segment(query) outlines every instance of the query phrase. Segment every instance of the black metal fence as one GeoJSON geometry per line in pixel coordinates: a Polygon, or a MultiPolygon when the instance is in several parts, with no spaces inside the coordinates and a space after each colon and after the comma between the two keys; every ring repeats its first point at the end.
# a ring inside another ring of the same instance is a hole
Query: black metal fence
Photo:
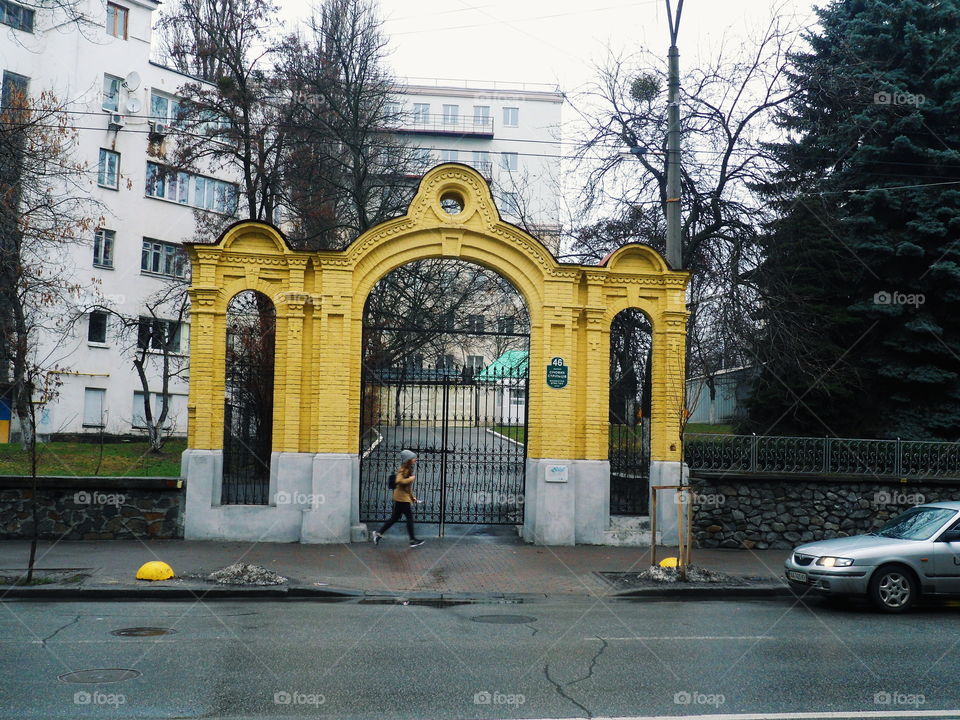
{"type": "Polygon", "coordinates": [[[440,524],[440,533],[447,522],[489,525],[523,523],[528,374],[526,368],[487,369],[481,372],[446,365],[436,368],[412,368],[399,367],[364,370],[362,392],[360,519],[365,522],[379,522],[390,516],[393,500],[387,481],[398,470],[401,449],[411,449],[418,455],[413,492],[423,503],[414,506],[415,521],[440,524]]]}
{"type": "Polygon", "coordinates": [[[223,504],[268,504],[272,439],[275,338],[275,315],[273,306],[267,298],[251,291],[239,294],[231,303],[228,316],[226,359],[223,461],[223,476],[221,498],[223,504]]]}
{"type": "Polygon", "coordinates": [[[734,473],[759,473],[847,475],[927,479],[960,479],[960,443],[869,439],[792,437],[743,435],[696,434],[684,435],[684,453],[686,462],[692,471],[718,471],[734,473]]]}

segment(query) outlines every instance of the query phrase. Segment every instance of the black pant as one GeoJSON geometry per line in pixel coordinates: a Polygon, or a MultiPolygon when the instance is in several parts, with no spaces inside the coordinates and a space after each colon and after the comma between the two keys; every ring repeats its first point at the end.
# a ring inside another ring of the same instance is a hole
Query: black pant
{"type": "Polygon", "coordinates": [[[411,541],[415,540],[411,503],[394,501],[393,508],[393,513],[391,517],[379,530],[379,534],[383,535],[393,525],[403,517],[407,518],[406,519],[408,535],[411,541]]]}

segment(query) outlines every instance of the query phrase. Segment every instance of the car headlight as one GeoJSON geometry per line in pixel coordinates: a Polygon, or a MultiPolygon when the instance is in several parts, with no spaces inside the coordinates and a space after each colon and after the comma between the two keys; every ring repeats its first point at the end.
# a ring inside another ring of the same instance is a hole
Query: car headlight
{"type": "Polygon", "coordinates": [[[854,563],[854,559],[848,558],[828,556],[823,556],[817,560],[816,564],[825,567],[846,567],[850,566],[854,563]]]}

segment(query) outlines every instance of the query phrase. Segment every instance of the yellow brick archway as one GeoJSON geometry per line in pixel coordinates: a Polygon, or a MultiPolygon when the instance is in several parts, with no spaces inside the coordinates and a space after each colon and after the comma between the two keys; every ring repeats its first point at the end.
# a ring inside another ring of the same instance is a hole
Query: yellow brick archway
{"type": "MultiPolygon", "coordinates": [[[[274,300],[277,319],[273,448],[276,459],[271,491],[284,485],[283,462],[301,462],[299,456],[350,458],[358,454],[359,438],[363,310],[368,294],[379,279],[404,264],[426,258],[454,258],[483,265],[508,279],[525,299],[530,317],[530,387],[527,456],[535,461],[604,462],[608,454],[609,332],[613,317],[624,308],[638,308],[647,314],[653,326],[651,457],[654,462],[679,462],[683,396],[687,273],[671,271],[658,253],[643,244],[620,247],[600,267],[559,263],[539,240],[501,219],[485,179],[471,167],[446,163],[426,173],[405,215],[370,229],[341,252],[304,252],[292,250],[278,230],[261,222],[241,222],[228,229],[215,243],[187,245],[192,263],[191,358],[187,470],[190,458],[222,449],[226,307],[232,297],[242,290],[257,290],[274,300]],[[559,391],[546,384],[546,367],[552,357],[562,357],[569,368],[569,385],[559,391]],[[463,210],[452,215],[440,204],[443,199],[457,201],[463,210]]],[[[210,494],[216,504],[216,466],[214,458],[210,494]]],[[[537,516],[528,499],[527,513],[537,516]]]]}

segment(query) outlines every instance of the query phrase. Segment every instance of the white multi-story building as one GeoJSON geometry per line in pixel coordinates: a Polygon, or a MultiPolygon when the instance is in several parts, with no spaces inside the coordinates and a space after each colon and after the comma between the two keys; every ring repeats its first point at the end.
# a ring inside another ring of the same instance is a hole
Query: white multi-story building
{"type": "MultiPolygon", "coordinates": [[[[148,316],[143,303],[186,272],[180,244],[194,237],[196,208],[229,216],[235,212],[236,188],[227,178],[183,173],[164,181],[157,171],[162,164],[164,133],[177,116],[177,88],[193,79],[150,61],[152,28],[157,0],[79,0],[86,23],[69,22],[61,9],[32,10],[11,0],[0,0],[0,68],[4,92],[22,91],[33,98],[48,90],[68,106],[70,125],[77,130],[76,161],[88,163],[87,185],[103,216],[84,242],[71,246],[66,271],[95,298],[128,317],[148,316]]],[[[558,225],[559,131],[562,96],[556,86],[437,80],[409,80],[398,88],[393,109],[405,119],[394,129],[419,151],[423,170],[442,162],[460,162],[473,166],[490,180],[503,217],[536,233],[555,250],[558,225]]],[[[142,429],[142,386],[132,366],[132,350],[164,328],[144,319],[139,332],[121,334],[115,317],[95,311],[80,319],[66,338],[50,338],[41,351],[62,367],[57,397],[41,410],[40,433],[133,433],[142,429]]],[[[186,432],[187,379],[178,376],[168,388],[171,402],[170,431],[179,434],[186,432]]],[[[188,349],[188,324],[179,331],[179,352],[185,359],[188,349]]],[[[159,384],[156,376],[149,383],[154,393],[159,384]]]]}
{"type": "Polygon", "coordinates": [[[556,252],[560,222],[559,211],[560,146],[559,137],[563,96],[556,86],[542,84],[434,79],[409,79],[399,86],[387,115],[398,118],[396,130],[419,155],[419,166],[424,170],[442,162],[460,162],[474,167],[490,181],[499,210],[505,219],[520,225],[540,237],[556,252]]]}
{"type": "MultiPolygon", "coordinates": [[[[77,300],[80,306],[102,301],[127,317],[145,316],[144,301],[186,273],[180,244],[195,233],[194,207],[231,215],[235,186],[219,178],[182,174],[176,180],[155,181],[162,156],[165,128],[176,116],[177,89],[190,78],[150,62],[153,15],[159,4],[153,0],[89,1],[81,9],[90,22],[67,23],[59,10],[31,10],[10,0],[0,0],[0,63],[5,91],[19,90],[34,98],[49,90],[65,105],[77,137],[73,160],[88,165],[86,185],[101,217],[84,242],[71,246],[65,270],[87,294],[77,300]]],[[[150,343],[154,323],[122,335],[116,317],[95,311],[78,320],[68,338],[49,338],[39,353],[62,368],[57,399],[42,409],[40,433],[108,432],[121,434],[135,432],[142,424],[142,386],[132,366],[131,351],[140,343],[150,343]]],[[[172,411],[169,428],[177,433],[186,431],[186,380],[174,379],[169,389],[172,411]]],[[[188,341],[186,325],[179,333],[179,353],[186,357],[188,341]]],[[[153,377],[151,392],[160,385],[153,377]]]]}

